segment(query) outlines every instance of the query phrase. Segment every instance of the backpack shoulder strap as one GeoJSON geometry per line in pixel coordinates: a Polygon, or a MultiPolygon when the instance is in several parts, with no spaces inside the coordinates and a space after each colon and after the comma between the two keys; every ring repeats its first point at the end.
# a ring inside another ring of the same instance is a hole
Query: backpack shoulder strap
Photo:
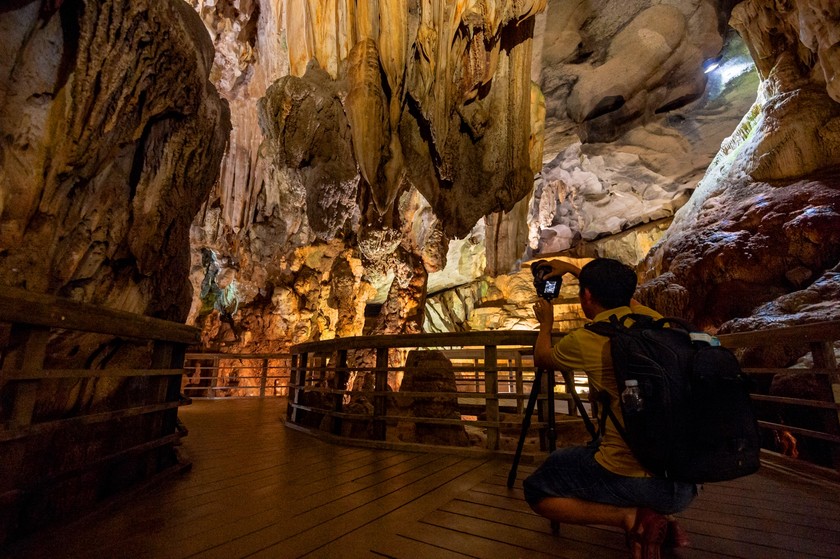
{"type": "Polygon", "coordinates": [[[623,318],[620,319],[614,314],[609,316],[609,322],[603,321],[595,322],[591,322],[585,325],[584,328],[596,334],[611,338],[620,333],[625,328],[623,318]]]}
{"type": "Polygon", "coordinates": [[[691,329],[690,325],[681,319],[675,318],[665,318],[657,319],[647,314],[633,313],[628,313],[620,318],[614,314],[609,316],[609,321],[602,321],[589,323],[585,325],[586,329],[600,335],[612,338],[613,337],[633,326],[645,328],[654,328],[659,329],[663,328],[667,325],[672,326],[676,325],[684,328],[691,329]],[[627,320],[632,320],[633,324],[628,327],[627,320]]]}

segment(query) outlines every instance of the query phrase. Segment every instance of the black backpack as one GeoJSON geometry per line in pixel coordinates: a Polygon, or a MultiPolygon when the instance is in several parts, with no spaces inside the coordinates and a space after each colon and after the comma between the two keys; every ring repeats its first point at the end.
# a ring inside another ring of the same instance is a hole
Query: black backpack
{"type": "Polygon", "coordinates": [[[700,333],[692,334],[692,327],[680,319],[668,318],[657,320],[647,315],[631,314],[619,319],[613,314],[609,321],[589,324],[585,327],[593,332],[610,338],[611,352],[619,396],[624,389],[626,379],[638,380],[643,406],[642,411],[629,411],[622,405],[624,429],[613,415],[608,402],[603,403],[602,429],[607,414],[641,465],[655,475],[672,480],[698,483],[730,480],[757,472],[759,465],[760,437],[749,394],[749,379],[743,375],[736,357],[728,349],[708,343],[710,336],[700,333]],[[627,326],[627,319],[635,321],[627,326]]]}

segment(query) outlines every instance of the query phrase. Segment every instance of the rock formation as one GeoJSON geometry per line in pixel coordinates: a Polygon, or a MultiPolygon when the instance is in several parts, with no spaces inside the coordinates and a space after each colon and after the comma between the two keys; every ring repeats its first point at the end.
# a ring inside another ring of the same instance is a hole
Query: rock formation
{"type": "Polygon", "coordinates": [[[214,51],[195,13],[181,0],[143,2],[18,2],[0,7],[0,35],[2,39],[0,94],[0,283],[173,320],[185,320],[192,294],[184,275],[188,270],[190,224],[216,178],[229,129],[228,109],[208,80],[214,51]]]}
{"type": "MultiPolygon", "coordinates": [[[[182,316],[185,288],[158,274],[183,252],[172,243],[201,202],[192,230],[192,285],[198,295],[206,275],[201,249],[216,254],[225,297],[235,297],[236,314],[227,318],[208,300],[195,299],[191,318],[204,327],[207,343],[257,344],[265,351],[308,339],[368,332],[416,332],[431,315],[487,305],[487,287],[511,282],[494,277],[518,270],[519,259],[571,249],[580,255],[610,254],[634,263],[652,245],[690,195],[723,140],[747,114],[673,229],[649,259],[652,299],[713,326],[784,294],[807,287],[837,263],[832,249],[814,254],[815,243],[834,245],[832,162],[837,156],[832,122],[836,115],[836,8],[823,1],[788,2],[776,11],[757,1],[737,3],[732,22],[738,33],[726,29],[733,2],[559,2],[317,2],[306,0],[190,0],[216,49],[212,57],[205,39],[189,39],[197,21],[178,3],[137,3],[137,14],[171,14],[187,22],[173,44],[205,49],[190,63],[212,79],[231,108],[232,129],[215,188],[206,196],[220,154],[215,143],[178,139],[180,134],[227,136],[222,109],[191,93],[208,87],[178,74],[159,97],[149,81],[133,81],[119,63],[102,69],[104,89],[83,89],[77,76],[93,76],[102,58],[84,49],[103,38],[81,36],[73,64],[32,62],[48,43],[35,41],[22,31],[40,20],[45,34],[60,38],[60,18],[80,17],[89,30],[103,13],[125,14],[107,2],[96,7],[26,1],[4,9],[8,52],[27,52],[2,91],[5,128],[19,112],[29,119],[3,142],[3,248],[26,232],[32,251],[2,251],[4,282],[148,311],[159,316],[182,316]],[[753,219],[736,237],[756,236],[725,247],[726,236],[697,235],[699,209],[723,200],[724,213],[708,214],[722,223],[753,219]],[[706,262],[692,285],[689,270],[718,242],[721,262],[752,251],[762,264],[722,274],[706,262]],[[207,163],[189,177],[205,186],[187,189],[176,170],[194,145],[207,163]],[[71,232],[58,231],[88,207],[93,191],[124,210],[77,219],[71,232]],[[105,177],[123,176],[133,204],[104,193],[105,177]],[[790,220],[746,208],[760,196],[788,210],[790,220]],[[143,150],[170,155],[154,168],[125,142],[140,137],[143,150]],[[189,203],[146,202],[169,186],[187,193],[189,203]],[[785,253],[757,240],[786,224],[785,253]],[[105,130],[109,149],[95,147],[81,117],[105,130]],[[47,180],[41,192],[23,170],[32,163],[47,180]],[[203,115],[208,132],[202,132],[174,114],[203,115]],[[747,276],[768,269],[772,278],[754,289],[747,276]],[[422,309],[426,294],[455,307],[422,309]],[[61,136],[62,142],[34,150],[48,133],[61,136]],[[43,85],[52,76],[64,85],[59,96],[43,85]],[[710,305],[728,285],[739,296],[710,305]],[[110,91],[123,82],[139,84],[125,95],[110,91]],[[58,102],[72,122],[57,127],[58,102]],[[763,79],[759,102],[751,111],[759,76],[763,79]],[[149,214],[171,227],[148,227],[149,214]],[[794,221],[797,204],[814,206],[794,221]],[[702,73],[709,61],[721,64],[717,72],[702,73]],[[135,101],[144,108],[129,116],[126,107],[135,101]],[[51,255],[32,266],[34,253],[51,255]],[[461,284],[461,295],[442,291],[461,284]],[[57,207],[71,193],[68,209],[57,207]]],[[[531,323],[511,309],[512,315],[443,319],[457,328],[531,323]]],[[[136,41],[155,55],[146,61],[160,77],[168,75],[159,46],[136,41]]]]}
{"type": "MultiPolygon", "coordinates": [[[[530,192],[534,170],[531,163],[541,161],[542,97],[530,82],[533,16],[545,7],[543,2],[316,2],[295,0],[286,2],[193,2],[217,42],[215,77],[234,108],[234,151],[251,154],[237,156],[237,177],[228,174],[230,154],[223,170],[222,184],[199,216],[194,229],[193,284],[197,289],[203,277],[198,250],[208,248],[236,263],[242,320],[258,298],[263,312],[274,313],[268,300],[297,274],[299,249],[329,252],[315,246],[342,244],[363,262],[363,283],[377,285],[380,294],[370,302],[387,302],[371,331],[418,331],[422,325],[427,275],[439,271],[446,277],[448,243],[456,236],[467,236],[485,214],[510,209],[530,192]],[[282,21],[288,52],[288,76],[275,64],[270,87],[262,51],[276,48],[270,36],[260,31],[269,21],[282,21]],[[263,86],[259,121],[265,140],[256,156],[252,141],[244,141],[244,129],[252,125],[234,102],[263,86]],[[249,42],[247,48],[241,46],[243,35],[249,42]]],[[[318,297],[313,310],[321,316],[330,303],[318,297]]],[[[328,337],[337,334],[332,325],[309,334],[328,337]]],[[[306,308],[297,294],[295,307],[306,308]]],[[[469,282],[482,270],[470,271],[469,282]]]]}
{"type": "MultiPolygon", "coordinates": [[[[836,39],[824,31],[840,27],[840,7],[826,2],[787,2],[778,9],[754,0],[739,3],[732,13],[732,24],[747,41],[762,79],[759,98],[717,156],[689,202],[678,214],[661,243],[655,247],[643,265],[652,279],[643,289],[648,300],[666,312],[683,315],[703,326],[717,328],[731,319],[756,314],[788,314],[797,322],[838,318],[835,305],[799,304],[795,301],[816,302],[814,295],[824,296],[837,293],[835,268],[840,260],[840,183],[837,172],[840,161],[840,104],[833,84],[833,70],[840,62],[836,39]]],[[[732,323],[731,328],[758,324],[753,320],[732,323]]],[[[768,316],[758,322],[779,319],[768,316]]]]}
{"type": "Polygon", "coordinates": [[[400,386],[400,391],[419,393],[450,393],[451,397],[445,396],[423,397],[401,397],[399,392],[395,392],[389,399],[389,415],[407,419],[397,420],[397,426],[393,429],[395,440],[402,442],[456,446],[467,446],[470,440],[463,425],[444,425],[417,421],[412,418],[451,419],[460,420],[461,416],[456,396],[458,390],[453,365],[442,351],[412,351],[407,354],[405,375],[400,386]]]}
{"type": "MultiPolygon", "coordinates": [[[[186,319],[192,296],[189,281],[189,226],[216,179],[230,128],[228,109],[209,80],[214,49],[196,13],[182,0],[19,1],[0,3],[0,284],[64,297],[109,308],[178,321],[186,319]]],[[[178,350],[151,352],[152,344],[104,335],[78,334],[56,328],[42,336],[21,325],[0,324],[0,359],[4,368],[24,368],[36,377],[37,369],[110,369],[99,376],[45,374],[42,380],[13,381],[5,375],[0,380],[0,420],[4,443],[0,452],[0,540],[10,539],[90,509],[117,492],[188,464],[175,445],[177,390],[170,377],[131,377],[114,370],[178,366],[178,350]],[[22,406],[26,411],[24,420],[14,412],[22,406]],[[33,338],[43,337],[43,345],[30,343],[33,338]]]]}
{"type": "MultiPolygon", "coordinates": [[[[546,98],[546,133],[545,164],[538,180],[530,216],[530,250],[536,253],[559,252],[644,223],[670,217],[684,204],[727,134],[732,131],[754,100],[757,83],[750,58],[737,35],[725,32],[719,21],[729,16],[725,4],[694,0],[666,4],[648,1],[580,3],[550,2],[544,20],[538,18],[537,29],[542,32],[534,47],[541,60],[539,82],[546,98]],[[704,75],[704,62],[720,60],[719,70],[704,75]]],[[[628,262],[636,263],[645,252],[641,252],[628,262]]]]}

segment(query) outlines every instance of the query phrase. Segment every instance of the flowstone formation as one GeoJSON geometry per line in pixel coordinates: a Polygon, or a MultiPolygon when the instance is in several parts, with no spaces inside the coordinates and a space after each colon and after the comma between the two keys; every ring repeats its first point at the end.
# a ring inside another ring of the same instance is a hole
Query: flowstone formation
{"type": "Polygon", "coordinates": [[[840,26],[840,4],[801,0],[771,7],[765,3],[752,0],[736,5],[730,21],[749,45],[762,79],[758,100],[720,151],[688,204],[678,214],[661,243],[655,247],[645,262],[650,280],[643,288],[644,298],[665,313],[682,315],[702,326],[727,331],[786,323],[799,323],[840,318],[837,266],[840,261],[840,181],[837,176],[840,159],[840,96],[836,88],[836,70],[840,65],[837,30],[840,26]]]}
{"type": "Polygon", "coordinates": [[[192,295],[185,277],[189,264],[189,225],[216,179],[229,128],[228,109],[209,80],[214,51],[196,14],[182,0],[120,2],[107,0],[96,2],[14,2],[0,7],[0,206],[0,283],[167,319],[185,320],[192,295]]]}

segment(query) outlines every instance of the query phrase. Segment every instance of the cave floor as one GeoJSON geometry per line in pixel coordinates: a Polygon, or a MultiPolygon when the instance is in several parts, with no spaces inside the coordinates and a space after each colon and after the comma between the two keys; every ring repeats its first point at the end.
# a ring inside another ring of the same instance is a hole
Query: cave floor
{"type": "MultiPolygon", "coordinates": [[[[550,557],[583,558],[625,558],[624,534],[612,529],[561,525],[559,536],[552,536],[548,522],[532,513],[522,498],[521,481],[535,466],[521,464],[516,488],[509,490],[505,481],[511,464],[506,460],[346,447],[324,442],[282,426],[285,400],[231,400],[197,401],[179,412],[190,432],[183,446],[193,463],[192,470],[155,486],[115,500],[95,513],[18,541],[0,554],[17,558],[188,558],[397,557],[411,559],[550,557]]],[[[820,483],[768,466],[757,474],[737,481],[706,485],[694,503],[679,518],[691,537],[692,547],[663,554],[667,557],[698,558],[717,557],[773,558],[840,557],[840,485],[820,483]]]]}

